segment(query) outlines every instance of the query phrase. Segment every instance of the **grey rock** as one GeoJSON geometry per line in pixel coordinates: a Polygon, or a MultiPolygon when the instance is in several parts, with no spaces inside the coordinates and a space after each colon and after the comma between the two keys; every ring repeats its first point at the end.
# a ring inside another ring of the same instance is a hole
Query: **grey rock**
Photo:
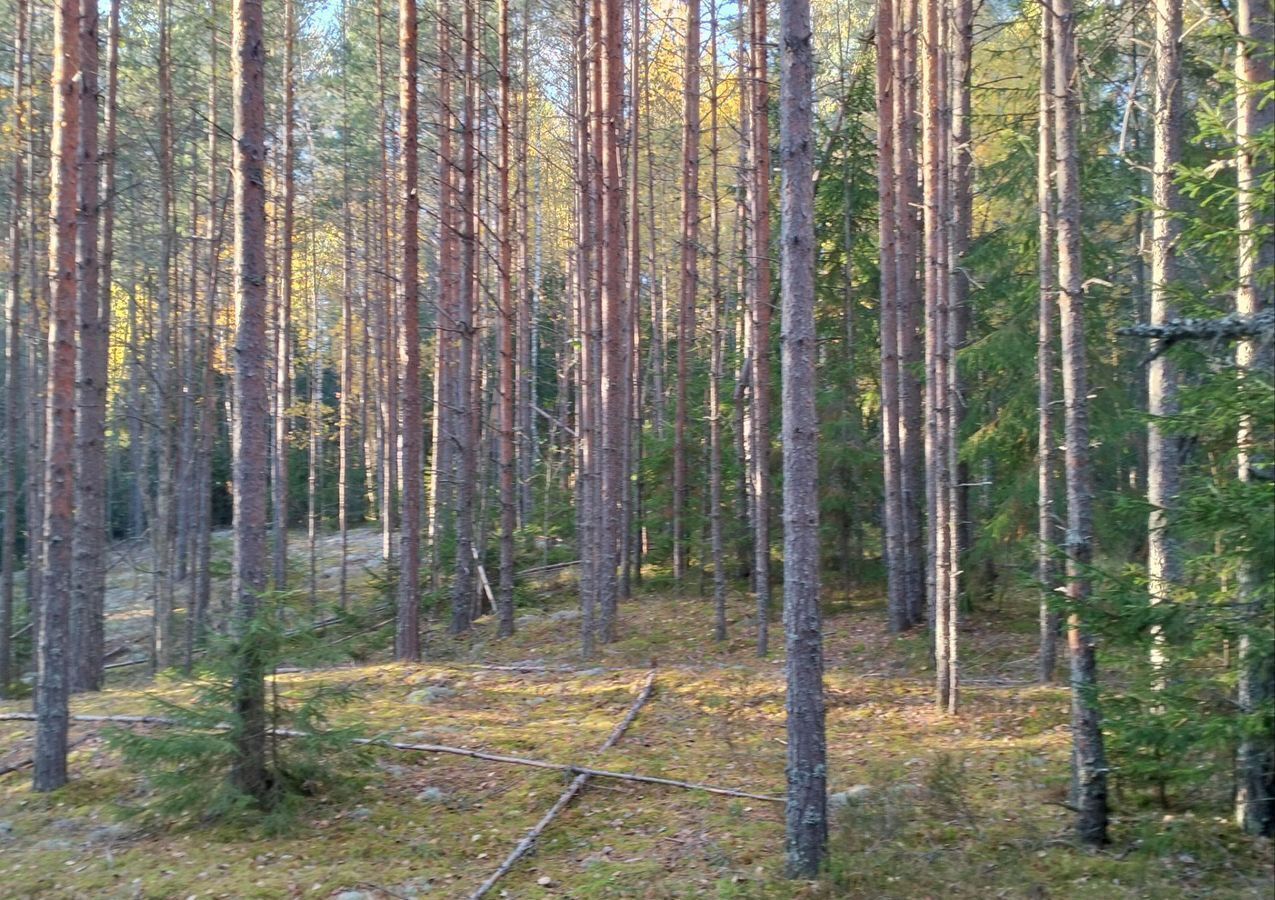
{"type": "Polygon", "coordinates": [[[589,677],[594,677],[606,674],[606,669],[602,667],[595,667],[589,669],[583,670],[578,673],[579,675],[589,677]]]}
{"type": "Polygon", "coordinates": [[[343,891],[336,895],[335,900],[371,900],[371,895],[364,891],[352,890],[343,891]]]}
{"type": "Polygon", "coordinates": [[[86,837],[89,842],[96,843],[107,843],[125,839],[130,836],[131,832],[126,826],[118,824],[97,827],[89,831],[86,837]]]}
{"type": "Polygon", "coordinates": [[[551,622],[558,623],[575,621],[579,619],[581,615],[580,609],[562,609],[550,614],[548,618],[551,622]]]}
{"type": "Polygon", "coordinates": [[[34,845],[34,849],[48,851],[66,851],[74,849],[74,843],[69,840],[61,838],[51,838],[39,841],[34,845]]]}
{"type": "Polygon", "coordinates": [[[357,820],[364,820],[368,818],[372,815],[371,811],[365,807],[358,807],[349,813],[349,818],[357,820]]]}
{"type": "Polygon", "coordinates": [[[851,787],[843,791],[831,794],[828,799],[829,809],[835,812],[863,802],[873,793],[872,789],[869,785],[859,784],[851,787]]]}
{"type": "Polygon", "coordinates": [[[412,703],[423,704],[431,703],[450,698],[457,693],[454,689],[445,685],[433,685],[413,691],[407,695],[407,701],[412,703]]]}
{"type": "Polygon", "coordinates": [[[440,803],[444,801],[446,797],[446,793],[436,786],[430,786],[418,793],[417,798],[418,801],[429,803],[440,803]]]}

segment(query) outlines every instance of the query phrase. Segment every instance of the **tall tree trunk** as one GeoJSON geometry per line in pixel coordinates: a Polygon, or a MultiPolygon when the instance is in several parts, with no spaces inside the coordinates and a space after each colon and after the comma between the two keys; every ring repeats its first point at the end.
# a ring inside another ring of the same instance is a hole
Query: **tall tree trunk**
{"type": "Polygon", "coordinates": [[[1085,844],[1099,845],[1107,842],[1107,767],[1099,712],[1096,703],[1097,677],[1094,640],[1085,627],[1084,617],[1091,590],[1089,571],[1093,555],[1093,483],[1090,458],[1087,369],[1085,348],[1078,135],[1080,97],[1075,36],[1075,15],[1072,0],[1051,0],[1051,12],[1054,17],[1055,143],[1058,204],[1058,275],[1064,400],[1065,464],[1067,504],[1067,562],[1068,596],[1073,609],[1067,628],[1071,659],[1073,762],[1075,773],[1078,838],[1085,844]]]}
{"type": "MultiPolygon", "coordinates": [[[[1176,316],[1175,283],[1177,276],[1177,244],[1181,234],[1180,195],[1176,182],[1181,155],[1182,88],[1181,81],[1182,0],[1155,0],[1154,158],[1152,180],[1152,219],[1150,324],[1163,324],[1176,316]]],[[[1180,486],[1181,439],[1165,430],[1163,420],[1178,413],[1178,371],[1171,354],[1159,353],[1148,364],[1147,498],[1150,509],[1148,524],[1148,587],[1151,605],[1157,605],[1169,598],[1182,575],[1181,549],[1173,531],[1172,512],[1180,486]]],[[[1164,634],[1158,625],[1152,625],[1151,662],[1160,684],[1166,659],[1164,634]]]]}
{"type": "Polygon", "coordinates": [[[49,289],[50,295],[48,347],[47,438],[45,462],[44,568],[39,620],[35,706],[37,717],[34,783],[35,791],[52,791],[67,782],[69,605],[72,589],[72,550],[75,491],[76,318],[77,148],[82,98],[79,93],[80,45],[78,26],[80,7],[77,0],[61,0],[53,9],[52,133],[50,179],[49,289]]]}
{"type": "Polygon", "coordinates": [[[710,542],[715,618],[715,640],[725,641],[727,637],[726,598],[722,525],[722,470],[721,385],[723,365],[721,258],[721,235],[719,189],[719,162],[720,150],[718,109],[719,101],[718,21],[716,0],[710,0],[709,52],[710,66],[710,147],[711,309],[711,342],[708,396],[709,444],[709,512],[710,542]]]}
{"type": "MultiPolygon", "coordinates": [[[[1263,203],[1260,186],[1269,175],[1269,147],[1264,154],[1259,142],[1275,127],[1275,104],[1261,101],[1274,78],[1272,48],[1275,44],[1275,11],[1270,0],[1238,0],[1236,12],[1239,40],[1235,64],[1237,87],[1237,193],[1240,240],[1236,312],[1243,316],[1256,315],[1268,306],[1261,281],[1275,267],[1275,235],[1261,230],[1263,203]]],[[[1272,749],[1271,734],[1249,736],[1239,746],[1236,803],[1236,821],[1248,834],[1275,834],[1275,753],[1272,749]]],[[[1238,700],[1241,711],[1251,716],[1275,697],[1275,663],[1268,642],[1247,632],[1241,636],[1238,700]]],[[[1245,567],[1239,574],[1240,601],[1249,609],[1246,629],[1261,624],[1261,579],[1270,575],[1245,567]]],[[[1252,478],[1252,465],[1260,446],[1253,432],[1253,422],[1242,421],[1238,437],[1238,477],[1246,481],[1252,478]]],[[[1270,358],[1258,355],[1263,351],[1256,339],[1241,342],[1236,359],[1241,371],[1265,370],[1269,378],[1270,358]]]]}
{"type": "Polygon", "coordinates": [[[598,135],[600,162],[598,172],[603,243],[600,261],[602,350],[600,383],[602,422],[602,504],[600,508],[601,564],[599,636],[603,642],[614,642],[616,635],[619,551],[628,495],[623,465],[627,431],[629,386],[626,360],[631,330],[625,286],[624,195],[621,131],[623,112],[624,60],[623,48],[624,0],[602,0],[601,26],[598,135]]]}
{"type": "Polygon", "coordinates": [[[460,234],[461,256],[458,315],[456,325],[460,339],[457,373],[456,460],[458,475],[456,497],[456,576],[453,583],[451,633],[459,634],[469,630],[475,585],[474,539],[478,449],[473,385],[477,374],[474,367],[475,326],[477,305],[476,280],[478,259],[477,206],[477,78],[475,70],[476,30],[474,0],[465,0],[463,15],[463,91],[461,187],[457,221],[460,234]]]}
{"type": "Polygon", "coordinates": [[[905,583],[900,445],[898,328],[897,247],[898,234],[895,168],[895,129],[900,88],[894,35],[895,9],[893,0],[879,0],[877,11],[876,30],[877,52],[878,165],[881,376],[884,550],[887,581],[889,626],[892,633],[900,633],[912,624],[905,583]]]}
{"type": "MultiPolygon", "coordinates": [[[[318,607],[317,539],[321,516],[319,504],[320,479],[322,468],[322,390],[323,376],[322,343],[320,333],[320,299],[317,278],[318,269],[316,255],[317,231],[314,204],[311,202],[310,229],[308,244],[310,263],[308,267],[310,300],[309,397],[307,412],[307,435],[308,441],[307,464],[307,532],[308,590],[311,618],[318,620],[318,607]]],[[[309,147],[311,159],[315,157],[312,139],[309,147]]]]}
{"type": "Polygon", "coordinates": [[[947,193],[948,237],[949,351],[948,392],[950,473],[952,480],[949,521],[951,558],[949,566],[950,602],[957,608],[965,581],[962,564],[972,540],[972,527],[969,498],[971,481],[967,464],[959,459],[960,435],[966,414],[965,387],[957,355],[965,347],[971,314],[970,301],[971,278],[966,268],[972,228],[973,174],[971,90],[974,10],[972,0],[953,0],[948,29],[949,67],[948,72],[949,124],[947,193]]]}
{"type": "Polygon", "coordinates": [[[264,178],[265,137],[264,114],[265,101],[264,84],[265,54],[261,0],[233,0],[232,68],[234,120],[232,165],[234,174],[236,333],[234,383],[236,426],[232,432],[234,529],[233,534],[232,591],[239,642],[233,695],[238,721],[232,779],[237,788],[260,801],[267,793],[265,687],[263,663],[248,637],[267,584],[267,470],[270,436],[268,388],[266,384],[268,356],[265,239],[266,228],[264,178]]]}
{"type": "Polygon", "coordinates": [[[641,182],[639,178],[642,73],[647,35],[641,0],[630,0],[630,25],[632,40],[629,78],[630,108],[627,171],[629,182],[627,186],[628,209],[627,312],[630,322],[625,364],[629,411],[625,427],[623,470],[622,483],[628,486],[622,528],[620,553],[621,571],[620,598],[631,597],[633,580],[640,579],[641,552],[639,507],[641,502],[640,480],[636,475],[641,466],[644,386],[640,363],[642,322],[641,309],[641,225],[640,196],[641,182]]]}
{"type": "Polygon", "coordinates": [[[581,630],[581,654],[586,659],[592,656],[595,641],[596,583],[595,522],[592,514],[596,461],[593,394],[587,387],[592,371],[592,359],[595,349],[592,339],[592,305],[590,298],[592,288],[594,222],[591,177],[590,60],[587,0],[580,0],[576,9],[575,92],[573,103],[575,116],[574,143],[575,154],[577,245],[574,272],[574,320],[576,385],[576,456],[577,540],[580,560],[581,630]]]}
{"type": "MultiPolygon", "coordinates": [[[[0,513],[3,517],[3,530],[0,534],[0,697],[7,698],[12,684],[15,569],[17,562],[18,475],[21,457],[22,402],[21,320],[22,218],[26,181],[24,136],[26,127],[25,61],[27,50],[27,0],[16,0],[14,11],[14,36],[13,95],[10,111],[15,148],[11,177],[9,236],[9,269],[4,314],[5,341],[4,448],[3,465],[0,469],[0,513]]],[[[32,478],[28,460],[26,478],[32,478]]]]}
{"type": "Polygon", "coordinates": [[[418,184],[417,17],[416,0],[399,0],[400,89],[400,137],[402,200],[402,257],[400,274],[402,313],[400,340],[402,364],[401,398],[403,446],[400,568],[395,646],[396,659],[419,660],[420,551],[423,478],[421,443],[423,438],[420,388],[418,184]]]}
{"type": "MultiPolygon", "coordinates": [[[[219,44],[218,1],[210,0],[208,27],[210,73],[208,92],[207,168],[206,173],[207,207],[206,217],[208,249],[204,294],[204,324],[206,332],[198,431],[199,435],[195,553],[195,569],[188,612],[187,668],[191,662],[195,645],[202,640],[207,630],[211,593],[212,467],[217,426],[215,417],[217,401],[215,370],[218,340],[217,333],[218,310],[217,295],[226,201],[218,197],[219,160],[218,143],[220,137],[217,66],[219,44]]],[[[108,139],[113,140],[113,117],[108,128],[108,139]]],[[[110,223],[109,214],[103,221],[104,230],[110,223]]],[[[107,255],[104,249],[103,266],[107,265],[107,255]]],[[[112,28],[119,26],[116,18],[112,28]]]]}
{"type": "Polygon", "coordinates": [[[275,591],[287,590],[288,578],[289,444],[292,373],[291,338],[294,217],[295,104],[294,95],[295,35],[295,12],[293,0],[285,0],[284,18],[282,140],[278,165],[282,182],[282,207],[280,244],[279,303],[276,337],[273,488],[273,585],[275,591]]]}
{"type": "Polygon", "coordinates": [[[456,209],[457,168],[453,154],[453,136],[458,121],[452,102],[452,90],[455,62],[451,49],[452,16],[450,0],[444,0],[439,13],[437,40],[440,71],[438,94],[440,129],[438,156],[439,175],[439,289],[438,334],[434,376],[429,531],[431,590],[438,591],[441,547],[449,515],[452,461],[454,457],[456,394],[456,371],[459,350],[457,325],[459,297],[456,209]]]}
{"type": "Polygon", "coordinates": [[[342,73],[341,107],[342,119],[341,124],[342,148],[341,171],[342,215],[342,292],[339,421],[338,498],[338,524],[340,545],[338,602],[342,611],[348,607],[349,508],[350,503],[349,492],[353,387],[353,297],[355,285],[352,210],[353,201],[350,190],[350,146],[353,139],[349,111],[349,92],[351,48],[348,34],[349,12],[346,0],[342,0],[340,12],[341,69],[342,73]]]}
{"type": "Polygon", "coordinates": [[[750,298],[752,344],[751,348],[752,440],[750,446],[754,545],[753,573],[757,619],[757,655],[764,656],[768,651],[768,630],[770,610],[770,546],[769,518],[771,489],[770,466],[770,348],[771,294],[769,197],[770,185],[769,119],[767,60],[767,0],[750,0],[752,80],[749,115],[752,128],[751,140],[753,171],[750,213],[752,228],[750,298]]]}
{"type": "Polygon", "coordinates": [[[951,555],[949,551],[951,502],[951,474],[949,464],[948,353],[949,299],[947,288],[946,168],[945,159],[950,121],[944,85],[947,62],[944,43],[945,7],[936,0],[925,0],[922,10],[922,25],[923,179],[925,338],[925,482],[928,518],[926,583],[935,610],[933,639],[936,668],[936,704],[941,711],[950,708],[954,702],[953,661],[954,606],[949,597],[951,555]]]}
{"type": "Polygon", "coordinates": [[[689,362],[694,336],[696,295],[698,291],[700,94],[700,19],[699,0],[686,0],[686,30],[684,58],[681,191],[682,210],[678,320],[677,376],[678,382],[675,413],[673,467],[673,578],[679,582],[685,577],[687,548],[686,522],[687,496],[687,438],[689,362]]]}
{"type": "Polygon", "coordinates": [[[75,480],[75,514],[70,632],[69,690],[73,691],[96,690],[101,686],[103,646],[97,640],[103,630],[95,623],[104,614],[107,468],[105,443],[109,300],[99,281],[98,243],[99,235],[98,80],[98,5],[96,0],[81,0],[79,31],[81,61],[78,165],[77,282],[79,322],[75,480]]]}
{"type": "Polygon", "coordinates": [[[498,269],[501,324],[500,337],[500,428],[499,443],[500,517],[501,521],[499,591],[497,604],[499,637],[514,633],[514,535],[517,519],[515,452],[515,375],[516,363],[515,332],[518,324],[513,300],[512,233],[510,190],[511,85],[509,49],[509,0],[500,0],[498,36],[499,48],[499,156],[498,269]]]}
{"type": "Polygon", "coordinates": [[[1055,262],[1056,216],[1054,184],[1054,154],[1053,101],[1055,90],[1053,75],[1053,18],[1047,9],[1042,11],[1040,27],[1040,84],[1038,106],[1037,208],[1038,212],[1038,333],[1037,356],[1038,392],[1037,479],[1037,576],[1041,591],[1039,619],[1039,679],[1043,684],[1053,681],[1056,664],[1059,615],[1055,609],[1055,587],[1059,580],[1057,558],[1058,530],[1055,523],[1054,484],[1057,467],[1055,414],[1056,274],[1055,262]]]}
{"type": "Polygon", "coordinates": [[[918,271],[921,258],[918,177],[917,132],[918,74],[918,0],[897,0],[895,12],[896,99],[894,134],[895,143],[896,255],[896,282],[899,368],[898,372],[900,468],[905,603],[912,626],[927,618],[933,620],[933,602],[928,602],[925,588],[924,489],[924,430],[921,389],[917,374],[923,367],[923,350],[918,320],[922,305],[918,271]]]}
{"type": "Polygon", "coordinates": [[[790,876],[812,878],[818,875],[826,848],[828,831],[826,803],[827,772],[824,719],[822,643],[819,604],[820,563],[818,513],[818,438],[815,306],[815,247],[813,169],[813,52],[809,0],[781,0],[780,150],[782,171],[782,391],[784,551],[784,615],[787,685],[787,863],[790,876]]]}
{"type": "Polygon", "coordinates": [[[156,451],[156,487],[151,535],[154,576],[153,580],[152,665],[157,671],[172,663],[173,591],[174,469],[172,404],[174,397],[172,320],[174,315],[172,293],[176,232],[175,211],[174,133],[172,103],[171,5],[169,0],[161,0],[159,12],[159,50],[158,69],[160,132],[159,141],[161,245],[156,292],[157,333],[155,337],[154,382],[155,398],[152,433],[156,451]]]}
{"type": "Polygon", "coordinates": [[[377,90],[378,145],[380,168],[378,221],[380,226],[381,275],[377,317],[380,325],[378,359],[378,381],[380,392],[379,417],[380,439],[379,446],[380,492],[378,514],[381,521],[382,557],[388,564],[394,560],[393,543],[397,481],[397,446],[398,424],[397,399],[397,341],[395,335],[396,322],[394,297],[396,290],[390,272],[390,238],[392,215],[390,156],[390,135],[386,106],[386,69],[384,58],[383,20],[384,14],[381,0],[376,0],[373,11],[376,20],[375,59],[377,90]]]}

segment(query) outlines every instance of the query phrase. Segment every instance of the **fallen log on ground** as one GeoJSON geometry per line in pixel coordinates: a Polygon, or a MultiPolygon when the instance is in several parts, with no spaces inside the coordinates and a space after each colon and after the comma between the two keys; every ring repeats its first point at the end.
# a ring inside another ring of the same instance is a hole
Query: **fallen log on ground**
{"type": "MultiPolygon", "coordinates": [[[[779,796],[760,794],[706,784],[635,773],[621,772],[487,752],[438,744],[408,743],[376,738],[352,738],[351,743],[362,746],[371,746],[410,752],[460,756],[488,761],[638,783],[659,785],[773,803],[784,803],[785,799],[779,796]]],[[[177,725],[177,721],[164,717],[129,715],[107,715],[82,714],[69,716],[72,721],[131,724],[177,725]]],[[[37,716],[33,713],[0,713],[0,721],[34,721],[37,716]]],[[[277,729],[272,733],[286,737],[310,737],[310,733],[288,729],[277,729]]]]}
{"type": "MultiPolygon", "coordinates": [[[[511,852],[504,861],[470,896],[470,900],[478,900],[487,894],[502,877],[510,871],[520,858],[530,851],[536,841],[551,822],[582,790],[591,776],[582,772],[574,778],[568,788],[511,852]]],[[[650,671],[642,689],[624,718],[612,731],[598,751],[600,753],[610,749],[623,735],[652,694],[656,671],[650,671]]]]}

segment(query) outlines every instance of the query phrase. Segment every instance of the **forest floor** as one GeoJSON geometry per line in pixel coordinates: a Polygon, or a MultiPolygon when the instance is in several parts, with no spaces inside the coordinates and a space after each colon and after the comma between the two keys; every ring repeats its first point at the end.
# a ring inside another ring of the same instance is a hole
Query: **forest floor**
{"type": "MultiPolygon", "coordinates": [[[[1079,850],[1070,840],[1066,792],[1068,702],[1063,688],[1034,686],[1033,624],[1027,602],[979,611],[963,635],[964,711],[958,718],[936,714],[921,639],[887,635],[880,598],[827,589],[825,625],[830,791],[839,793],[828,877],[817,885],[782,879],[783,811],[781,804],[595,777],[490,894],[494,897],[662,898],[921,897],[1094,898],[1269,897],[1274,890],[1271,843],[1246,839],[1230,825],[1220,804],[1208,814],[1159,809],[1135,794],[1117,793],[1112,846],[1102,851],[1079,850]]],[[[334,716],[372,735],[705,783],[761,794],[782,794],[785,750],[782,645],[764,660],[754,656],[751,600],[736,590],[729,601],[730,640],[713,642],[711,605],[699,596],[680,597],[651,581],[621,611],[618,641],[581,663],[574,593],[567,580],[523,590],[517,636],[497,640],[494,621],[484,618],[464,639],[450,639],[431,624],[422,665],[392,664],[383,650],[386,632],[338,637],[353,658],[341,664],[275,676],[284,696],[321,685],[350,686],[359,699],[334,716]],[[616,745],[601,755],[595,750],[625,714],[654,665],[654,694],[616,745]]],[[[273,835],[187,823],[158,826],[120,817],[121,808],[147,797],[147,780],[122,764],[93,724],[72,727],[71,784],[49,795],[29,792],[29,769],[0,776],[0,895],[26,897],[310,897],[358,900],[411,897],[465,898],[491,873],[566,787],[564,773],[453,756],[377,749],[368,780],[356,794],[314,798],[289,832],[273,835]]],[[[74,697],[72,713],[154,714],[156,699],[181,702],[191,691],[180,679],[121,668],[101,694],[74,697]]],[[[115,639],[134,641],[145,597],[124,595],[121,572],[113,569],[115,639]]],[[[31,756],[31,723],[0,721],[0,769],[31,756]]],[[[29,701],[0,703],[3,713],[29,709],[29,701]]],[[[364,531],[357,546],[375,552],[375,535],[364,531]]],[[[337,545],[325,539],[324,572],[337,545]]],[[[373,602],[365,585],[353,594],[365,605],[373,602]]]]}

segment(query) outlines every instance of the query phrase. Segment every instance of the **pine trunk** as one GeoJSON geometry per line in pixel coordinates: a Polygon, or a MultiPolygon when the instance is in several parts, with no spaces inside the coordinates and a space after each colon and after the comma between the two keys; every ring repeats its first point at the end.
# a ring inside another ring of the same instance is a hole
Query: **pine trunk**
{"type": "MultiPolygon", "coordinates": [[[[3,530],[0,534],[0,697],[8,698],[13,679],[13,650],[11,638],[14,622],[15,573],[17,562],[18,475],[22,452],[22,394],[21,323],[22,217],[26,184],[26,149],[24,145],[26,118],[25,62],[27,49],[27,0],[17,0],[14,9],[14,32],[13,99],[10,110],[12,131],[16,144],[11,174],[7,293],[4,308],[4,373],[5,377],[3,466],[0,470],[0,513],[3,517],[3,530]]],[[[27,479],[31,477],[28,464],[27,479]]]]}
{"type": "Polygon", "coordinates": [[[768,632],[770,609],[770,546],[769,515],[771,490],[770,463],[770,346],[771,296],[769,196],[770,186],[769,116],[767,61],[767,0],[750,0],[752,81],[749,115],[752,128],[751,140],[753,171],[750,213],[752,228],[750,298],[752,344],[750,353],[751,361],[752,418],[751,465],[754,565],[753,571],[757,621],[757,655],[766,656],[769,647],[768,632]]]}
{"type": "Polygon", "coordinates": [[[412,661],[421,658],[419,631],[421,519],[423,506],[422,419],[420,384],[419,295],[418,103],[417,94],[418,69],[417,50],[418,26],[416,0],[399,0],[400,93],[401,247],[400,289],[401,299],[400,357],[402,361],[401,397],[402,425],[402,476],[398,602],[395,638],[395,658],[412,661]]]}
{"type": "Polygon", "coordinates": [[[232,68],[234,120],[232,161],[234,177],[236,335],[234,381],[236,426],[232,431],[234,529],[233,534],[232,591],[239,648],[234,694],[238,723],[232,779],[237,788],[260,801],[267,793],[265,684],[263,664],[247,640],[267,585],[267,468],[270,438],[270,408],[266,381],[268,360],[265,234],[266,230],[264,178],[265,138],[265,55],[261,0],[233,0],[232,68]]]}
{"type": "Polygon", "coordinates": [[[35,705],[37,718],[33,789],[48,792],[66,784],[67,773],[69,609],[72,586],[72,550],[75,494],[76,314],[77,153],[81,100],[78,83],[81,50],[78,29],[80,8],[76,0],[62,0],[53,7],[52,135],[50,177],[49,283],[50,295],[48,345],[47,434],[44,461],[44,568],[39,618],[35,705]]]}
{"type": "Polygon", "coordinates": [[[783,511],[784,527],[784,616],[787,686],[787,869],[792,877],[811,878],[818,876],[826,849],[828,834],[826,799],[827,766],[824,715],[822,643],[819,603],[820,569],[818,508],[818,438],[815,307],[815,243],[813,172],[813,86],[814,64],[809,0],[781,0],[780,150],[782,174],[781,213],[783,511]]]}
{"type": "Polygon", "coordinates": [[[1058,278],[1064,402],[1064,461],[1067,503],[1067,566],[1068,594],[1073,610],[1069,618],[1068,636],[1071,658],[1072,729],[1077,837],[1085,844],[1099,845],[1107,843],[1107,768],[1100,717],[1096,704],[1097,677],[1095,645],[1083,619],[1091,591],[1089,571],[1093,557],[1093,483],[1090,450],[1087,370],[1084,327],[1084,295],[1081,250],[1082,232],[1078,149],[1079,91],[1073,0],[1050,0],[1054,19],[1055,147],[1058,206],[1058,278]]]}

